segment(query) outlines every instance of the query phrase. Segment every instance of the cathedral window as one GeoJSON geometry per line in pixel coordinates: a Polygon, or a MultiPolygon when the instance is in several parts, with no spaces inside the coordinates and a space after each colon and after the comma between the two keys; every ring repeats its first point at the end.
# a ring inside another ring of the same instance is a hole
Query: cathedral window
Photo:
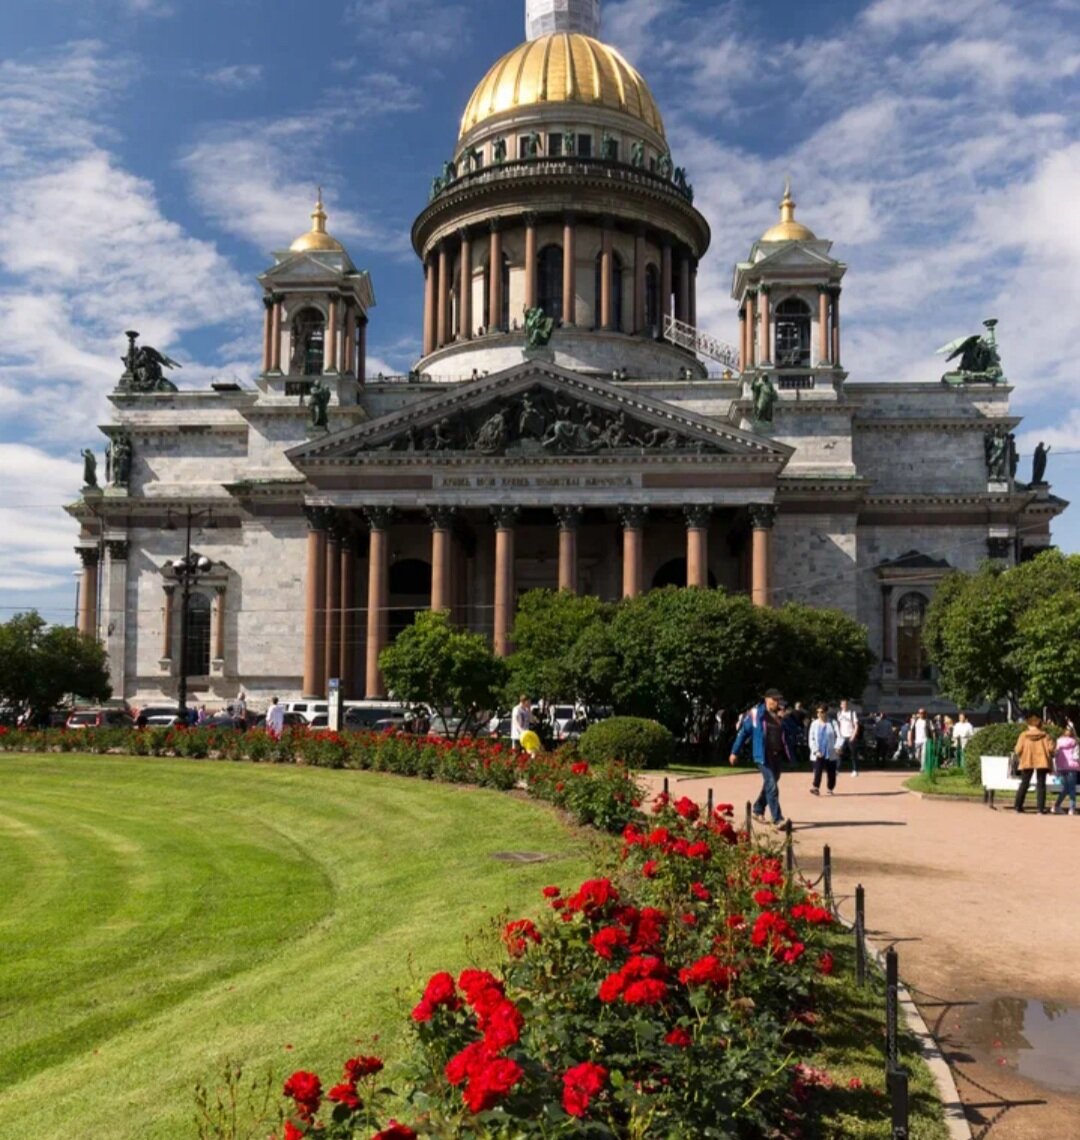
{"type": "Polygon", "coordinates": [[[928,602],[922,594],[911,592],[901,598],[897,606],[897,658],[898,676],[901,681],[920,682],[931,680],[931,674],[927,651],[923,641],[923,632],[928,602]]]}
{"type": "Polygon", "coordinates": [[[579,157],[588,158],[592,156],[592,146],[593,140],[591,134],[579,134],[577,141],[577,150],[576,152],[579,157]]]}
{"type": "Polygon", "coordinates": [[[211,646],[211,600],[206,594],[195,592],[190,595],[187,605],[184,672],[189,676],[208,676],[210,672],[211,646]]]}
{"type": "Polygon", "coordinates": [[[660,337],[660,276],[656,265],[649,264],[646,268],[645,279],[645,325],[651,336],[660,337]]]}
{"type": "Polygon", "coordinates": [[[779,368],[809,368],[811,361],[811,310],[806,303],[796,298],[789,298],[778,305],[776,309],[775,332],[775,362],[779,368]]]}
{"type": "Polygon", "coordinates": [[[307,307],[296,313],[291,322],[291,348],[289,374],[294,375],[317,376],[323,373],[325,344],[325,322],[322,314],[317,308],[307,307]]]}
{"type": "Polygon", "coordinates": [[[550,157],[561,157],[563,152],[563,135],[560,133],[549,133],[547,137],[547,155],[550,157]]]}
{"type": "Polygon", "coordinates": [[[553,244],[544,247],[540,252],[538,258],[537,304],[547,316],[560,320],[563,309],[563,251],[560,246],[553,244]]]}

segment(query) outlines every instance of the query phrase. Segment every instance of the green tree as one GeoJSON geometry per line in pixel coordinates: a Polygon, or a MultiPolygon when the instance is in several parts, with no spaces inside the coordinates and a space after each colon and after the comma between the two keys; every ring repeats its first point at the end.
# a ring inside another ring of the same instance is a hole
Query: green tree
{"type": "Polygon", "coordinates": [[[611,637],[618,673],[612,692],[618,713],[656,719],[678,736],[692,736],[707,745],[719,710],[746,707],[761,691],[768,679],[768,666],[776,659],[779,624],[773,613],[753,606],[747,598],[712,590],[666,587],[621,603],[611,624],[611,637]]]}
{"type": "Polygon", "coordinates": [[[610,696],[610,670],[604,671],[604,628],[610,620],[613,607],[597,598],[538,588],[520,596],[511,639],[516,650],[509,660],[511,700],[516,703],[518,693],[525,692],[536,698],[551,700],[581,700],[591,704],[610,696]],[[584,639],[583,651],[575,650],[584,639]]]}
{"type": "Polygon", "coordinates": [[[33,723],[47,724],[48,713],[66,697],[76,696],[89,701],[104,701],[111,696],[106,653],[96,639],[81,634],[73,628],[64,626],[49,626],[35,610],[15,617],[0,625],[0,702],[14,715],[28,714],[33,723]]]}
{"type": "Polygon", "coordinates": [[[1068,693],[1075,690],[1068,677],[1068,665],[1075,651],[1066,639],[1073,628],[1068,599],[1080,593],[1080,557],[1049,551],[1011,570],[989,562],[974,573],[953,573],[940,584],[928,611],[924,637],[931,662],[938,668],[942,692],[962,706],[1007,699],[1016,704],[1069,706],[1068,693]]]}
{"type": "Polygon", "coordinates": [[[493,655],[487,641],[482,635],[453,628],[446,614],[427,611],[417,614],[412,626],[402,632],[393,644],[381,653],[379,663],[387,686],[397,699],[410,704],[425,704],[437,711],[450,710],[461,719],[458,732],[475,723],[480,714],[496,707],[507,680],[506,663],[493,655]]]}
{"type": "Polygon", "coordinates": [[[780,652],[772,668],[772,684],[784,691],[790,701],[803,700],[807,705],[818,700],[834,700],[844,697],[857,699],[867,686],[874,657],[869,645],[866,628],[840,610],[820,609],[797,603],[789,603],[774,613],[779,624],[778,637],[780,652]]]}

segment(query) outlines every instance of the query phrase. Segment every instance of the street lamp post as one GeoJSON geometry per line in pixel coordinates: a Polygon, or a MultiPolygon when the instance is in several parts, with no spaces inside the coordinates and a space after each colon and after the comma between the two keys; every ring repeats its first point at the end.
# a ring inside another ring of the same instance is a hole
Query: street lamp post
{"type": "MultiPolygon", "coordinates": [[[[181,586],[180,669],[178,687],[178,718],[183,724],[187,724],[187,670],[188,612],[192,586],[200,577],[211,569],[211,559],[192,550],[191,541],[193,522],[201,516],[207,516],[207,528],[214,527],[212,509],[195,510],[188,506],[185,513],[185,553],[182,559],[166,562],[165,567],[166,573],[177,580],[181,586]]],[[[176,523],[170,511],[165,529],[176,529],[176,523]]]]}

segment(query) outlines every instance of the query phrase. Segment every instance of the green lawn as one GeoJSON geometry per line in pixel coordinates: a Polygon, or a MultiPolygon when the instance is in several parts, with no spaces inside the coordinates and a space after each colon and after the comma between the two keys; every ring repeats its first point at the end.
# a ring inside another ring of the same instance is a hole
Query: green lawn
{"type": "Polygon", "coordinates": [[[582,877],[589,869],[589,839],[573,835],[548,811],[507,795],[348,771],[69,755],[0,758],[0,1137],[173,1139],[194,1135],[192,1087],[199,1079],[216,1082],[223,1057],[242,1058],[249,1070],[311,1067],[333,1076],[362,1033],[395,1027],[374,1046],[392,1056],[416,976],[465,964],[472,937],[493,912],[536,912],[542,885],[582,877]],[[550,852],[556,861],[525,865],[491,859],[496,851],[550,852]]]}
{"type": "Polygon", "coordinates": [[[983,800],[983,789],[981,785],[971,785],[966,776],[963,767],[938,770],[933,778],[923,773],[918,774],[905,781],[904,786],[910,790],[927,794],[978,800],[983,800]]]}

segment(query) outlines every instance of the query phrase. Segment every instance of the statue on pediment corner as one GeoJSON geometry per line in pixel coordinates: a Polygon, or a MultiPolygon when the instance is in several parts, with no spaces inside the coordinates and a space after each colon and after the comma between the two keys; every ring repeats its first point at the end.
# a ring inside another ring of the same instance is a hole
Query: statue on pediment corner
{"type": "Polygon", "coordinates": [[[988,319],[982,322],[987,331],[985,335],[976,334],[960,338],[937,350],[937,355],[945,355],[948,363],[959,358],[959,362],[954,371],[946,372],[941,378],[943,383],[958,384],[979,382],[995,384],[1004,380],[1004,376],[995,331],[998,320],[988,319]]]}
{"type": "Polygon", "coordinates": [[[755,422],[763,424],[773,424],[775,407],[778,399],[778,390],[770,377],[764,373],[759,373],[751,385],[751,390],[753,401],[753,417],[755,422]]]}
{"type": "Polygon", "coordinates": [[[80,455],[83,460],[83,485],[87,488],[98,488],[97,473],[97,461],[94,453],[91,449],[87,448],[81,451],[80,455]]]}
{"type": "Polygon", "coordinates": [[[331,390],[320,378],[316,379],[310,390],[308,397],[309,403],[309,426],[314,429],[328,430],[328,410],[331,397],[331,390]]]}
{"type": "Polygon", "coordinates": [[[129,348],[127,354],[121,359],[125,366],[125,371],[118,385],[120,390],[140,393],[177,392],[176,385],[164,377],[163,368],[181,368],[179,363],[149,345],[137,345],[138,332],[128,331],[129,348]]]}
{"type": "Polygon", "coordinates": [[[106,454],[107,480],[117,487],[127,487],[129,483],[133,453],[133,447],[130,437],[125,434],[116,437],[111,443],[106,454]]]}
{"type": "Polygon", "coordinates": [[[556,323],[553,318],[547,316],[543,308],[539,307],[524,309],[524,327],[527,349],[538,349],[547,347],[552,337],[556,323]]]}
{"type": "Polygon", "coordinates": [[[985,457],[988,475],[991,481],[1002,482],[1008,478],[1010,454],[1009,436],[1004,427],[999,424],[993,431],[986,434],[984,438],[985,457]]]}

